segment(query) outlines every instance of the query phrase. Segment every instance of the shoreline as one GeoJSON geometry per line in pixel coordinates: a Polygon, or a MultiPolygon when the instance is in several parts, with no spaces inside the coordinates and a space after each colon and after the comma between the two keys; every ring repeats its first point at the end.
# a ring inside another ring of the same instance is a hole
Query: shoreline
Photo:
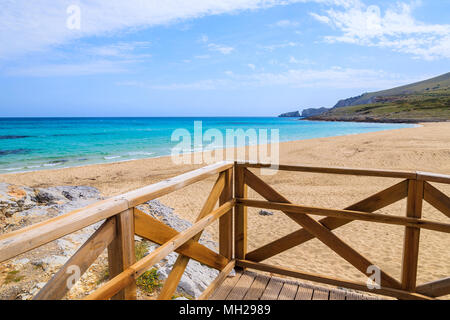
{"type": "MultiPolygon", "coordinates": [[[[0,178],[5,175],[24,174],[44,171],[61,170],[74,168],[78,168],[102,165],[116,164],[119,163],[136,161],[152,159],[165,158],[169,158],[172,156],[169,154],[165,155],[159,155],[153,156],[134,159],[130,159],[120,160],[109,162],[99,162],[86,164],[82,164],[70,166],[55,168],[51,168],[51,166],[45,167],[45,164],[40,165],[40,169],[17,171],[5,172],[0,173],[0,178]]],[[[305,141],[309,140],[330,138],[350,136],[371,133],[382,132],[396,130],[409,129],[407,128],[396,128],[394,129],[386,129],[368,132],[348,133],[340,134],[331,136],[306,138],[298,140],[292,140],[280,141],[279,144],[285,143],[305,141]]],[[[192,155],[200,152],[205,153],[211,150],[226,150],[230,148],[224,147],[214,149],[199,151],[192,151],[186,154],[192,155]]],[[[231,147],[232,149],[246,148],[258,146],[262,144],[258,144],[254,145],[247,145],[243,146],[231,147]]],[[[399,123],[397,124],[417,125],[414,127],[418,127],[424,125],[420,123],[399,123]]],[[[322,121],[322,120],[301,119],[297,119],[294,121],[300,121],[298,120],[307,121],[322,121]]],[[[353,122],[351,121],[332,121],[335,122],[353,122]]],[[[366,122],[368,123],[379,124],[376,122],[366,122]]],[[[119,158],[123,156],[116,156],[113,158],[119,158]]],[[[325,123],[330,121],[323,120],[325,123]]],[[[9,169],[1,169],[4,171],[9,169]]],[[[106,160],[113,160],[111,159],[103,159],[106,160]]]]}
{"type": "MultiPolygon", "coordinates": [[[[46,168],[35,170],[12,172],[0,173],[0,184],[2,181],[2,176],[23,175],[39,173],[56,173],[67,170],[76,169],[84,169],[82,168],[92,169],[98,167],[119,165],[125,163],[130,163],[160,159],[166,159],[170,161],[171,155],[160,155],[158,156],[154,156],[136,159],[118,160],[120,161],[94,163],[83,165],[79,165],[56,168],[46,168]]],[[[389,132],[401,130],[419,128],[431,123],[444,124],[447,122],[428,122],[426,123],[417,123],[416,126],[408,128],[399,128],[382,130],[370,132],[355,133],[338,135],[334,136],[314,138],[307,138],[299,140],[292,140],[279,142],[279,146],[292,143],[300,143],[304,141],[311,141],[325,139],[332,139],[342,137],[350,137],[368,134],[374,134],[384,132],[389,132]]],[[[221,150],[224,154],[224,158],[221,160],[225,160],[226,151],[231,148],[219,148],[205,151],[193,151],[186,154],[192,157],[196,154],[201,153],[205,154],[209,151],[214,151],[221,150]]],[[[254,147],[262,146],[262,144],[258,144],[254,145],[249,145],[237,147],[231,147],[236,155],[238,149],[246,148],[246,157],[248,154],[248,149],[254,147]]],[[[200,164],[188,164],[188,166],[192,166],[199,167],[208,165],[208,163],[202,163],[200,164]]],[[[299,119],[306,121],[318,121],[320,120],[315,120],[299,119]]],[[[282,160],[280,158],[280,164],[282,164],[282,160]]],[[[271,145],[269,144],[265,146],[271,145]]]]}
{"type": "MultiPolygon", "coordinates": [[[[106,196],[115,195],[145,186],[206,165],[206,161],[202,163],[178,164],[173,163],[170,155],[146,158],[85,165],[20,172],[10,172],[0,174],[0,183],[2,182],[33,187],[47,187],[55,185],[84,185],[97,187],[106,196]],[[132,178],[139,172],[145,172],[144,167],[151,167],[154,174],[144,173],[145,179],[140,176],[132,178]],[[116,186],[109,188],[104,186],[109,179],[116,186]],[[136,178],[143,183],[129,183],[129,181],[136,178]],[[133,185],[136,187],[119,187],[123,185],[133,185]],[[110,192],[112,188],[116,192],[110,192]]],[[[405,135],[404,131],[417,130],[423,128],[430,128],[442,126],[447,126],[450,133],[450,122],[439,122],[437,123],[422,123],[410,128],[398,128],[365,133],[348,134],[336,136],[279,142],[280,164],[296,164],[351,167],[382,169],[408,169],[422,171],[427,171],[446,174],[450,174],[450,169],[443,171],[437,168],[422,166],[407,167],[393,165],[389,166],[371,165],[356,165],[348,164],[347,161],[337,162],[331,159],[325,162],[315,160],[311,161],[310,157],[302,157],[292,160],[288,153],[297,152],[304,146],[315,148],[323,144],[332,147],[344,140],[343,148],[347,148],[348,142],[355,140],[357,150],[359,145],[356,141],[370,137],[377,138],[381,136],[388,136],[390,140],[397,135],[405,135]]],[[[233,147],[234,160],[239,150],[245,149],[245,154],[248,161],[249,148],[257,146],[246,146],[244,147],[233,147]]],[[[227,148],[215,149],[221,151],[224,156],[221,160],[225,160],[227,148]]],[[[187,154],[191,157],[200,152],[192,152],[187,154]]],[[[317,154],[312,156],[317,159],[317,154]]]]}
{"type": "Polygon", "coordinates": [[[408,124],[439,123],[443,123],[450,122],[450,120],[444,119],[397,119],[379,118],[351,116],[347,117],[343,116],[344,117],[335,116],[331,117],[319,116],[312,116],[307,118],[297,119],[300,121],[312,121],[335,122],[341,122],[364,123],[373,123],[396,124],[408,124]]]}

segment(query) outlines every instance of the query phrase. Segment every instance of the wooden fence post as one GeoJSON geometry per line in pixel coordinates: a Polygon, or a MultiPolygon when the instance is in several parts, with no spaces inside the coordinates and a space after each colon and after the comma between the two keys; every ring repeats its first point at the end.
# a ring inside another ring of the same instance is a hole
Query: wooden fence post
{"type": "MultiPolygon", "coordinates": [[[[420,228],[406,227],[405,230],[402,267],[402,278],[401,282],[403,290],[414,292],[416,287],[416,283],[418,263],[419,248],[420,232],[420,228]]],[[[422,208],[424,189],[424,182],[419,180],[409,180],[408,186],[407,209],[406,216],[412,218],[421,218],[422,214],[422,208]]]]}
{"type": "MultiPolygon", "coordinates": [[[[242,205],[236,204],[235,209],[235,258],[238,259],[245,260],[246,255],[247,251],[247,207],[242,205]]],[[[235,166],[235,198],[247,198],[247,186],[245,183],[245,176],[244,178],[245,167],[235,166]]]]}
{"type": "MultiPolygon", "coordinates": [[[[116,222],[116,237],[108,247],[109,276],[110,280],[136,262],[135,252],[134,231],[134,214],[133,209],[128,209],[115,216],[116,222]]],[[[119,292],[111,298],[114,300],[136,300],[136,284],[134,283],[119,292]]]]}
{"type": "MultiPolygon", "coordinates": [[[[229,259],[231,259],[233,255],[233,210],[231,210],[221,217],[219,221],[219,253],[229,259]]],[[[233,198],[233,168],[229,168],[225,173],[225,186],[223,191],[220,196],[219,203],[220,206],[229,201],[233,198]]]]}

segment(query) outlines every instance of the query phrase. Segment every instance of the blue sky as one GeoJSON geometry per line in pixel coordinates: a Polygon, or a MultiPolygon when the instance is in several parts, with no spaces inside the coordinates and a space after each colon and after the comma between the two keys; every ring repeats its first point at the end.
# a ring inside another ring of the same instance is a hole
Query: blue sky
{"type": "Polygon", "coordinates": [[[410,1],[328,0],[164,0],[85,0],[49,0],[21,1],[3,0],[0,5],[0,116],[272,116],[283,112],[312,107],[331,107],[340,99],[363,93],[418,81],[450,71],[450,0],[410,1]]]}

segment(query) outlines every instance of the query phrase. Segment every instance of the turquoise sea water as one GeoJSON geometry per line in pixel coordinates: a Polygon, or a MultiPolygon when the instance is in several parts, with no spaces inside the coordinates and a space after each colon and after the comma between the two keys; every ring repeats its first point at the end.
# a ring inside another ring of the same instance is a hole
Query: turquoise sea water
{"type": "MultiPolygon", "coordinates": [[[[331,122],[300,121],[290,118],[271,118],[267,117],[247,118],[232,117],[220,118],[214,118],[0,118],[0,173],[7,173],[59,168],[99,163],[106,163],[144,158],[163,156],[171,154],[171,149],[179,142],[170,140],[174,130],[182,128],[186,129],[193,134],[194,128],[194,121],[202,121],[203,131],[213,128],[220,130],[225,137],[226,129],[279,129],[280,142],[352,134],[409,127],[414,125],[398,124],[331,122]]],[[[196,152],[198,146],[192,145],[192,150],[196,152]]]]}

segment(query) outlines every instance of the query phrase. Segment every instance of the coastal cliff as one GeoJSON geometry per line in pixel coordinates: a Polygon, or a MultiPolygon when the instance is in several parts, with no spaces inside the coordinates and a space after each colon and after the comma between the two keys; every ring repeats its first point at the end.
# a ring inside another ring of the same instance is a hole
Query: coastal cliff
{"type": "Polygon", "coordinates": [[[301,117],[300,113],[298,112],[300,111],[292,111],[294,112],[290,112],[284,113],[279,115],[278,117],[301,117]]]}
{"type": "Polygon", "coordinates": [[[369,93],[365,93],[359,96],[341,100],[331,109],[323,114],[310,116],[305,120],[339,121],[374,122],[397,123],[439,122],[450,120],[450,72],[437,77],[408,85],[382,91],[369,93]]]}
{"type": "Polygon", "coordinates": [[[317,116],[322,114],[330,110],[331,109],[323,107],[321,108],[312,108],[304,109],[302,112],[302,117],[308,117],[317,116]]]}

